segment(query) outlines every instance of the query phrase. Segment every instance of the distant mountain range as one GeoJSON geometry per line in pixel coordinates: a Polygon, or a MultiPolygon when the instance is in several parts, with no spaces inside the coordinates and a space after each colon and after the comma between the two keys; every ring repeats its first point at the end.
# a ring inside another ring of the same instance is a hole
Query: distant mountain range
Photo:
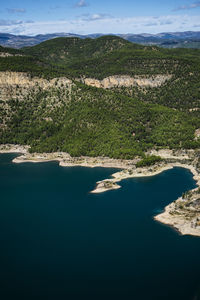
{"type": "MultiPolygon", "coordinates": [[[[175,33],[170,32],[155,34],[117,34],[117,36],[121,37],[131,42],[146,45],[156,45],[167,48],[176,48],[180,47],[187,48],[200,48],[200,31],[187,31],[185,32],[173,32],[175,33]]],[[[88,38],[96,38],[105,35],[100,33],[98,34],[81,35],[69,33],[40,34],[35,36],[15,35],[4,33],[0,33],[0,45],[5,47],[20,48],[28,46],[33,46],[38,44],[44,41],[59,37],[78,37],[83,39],[88,38]]]]}

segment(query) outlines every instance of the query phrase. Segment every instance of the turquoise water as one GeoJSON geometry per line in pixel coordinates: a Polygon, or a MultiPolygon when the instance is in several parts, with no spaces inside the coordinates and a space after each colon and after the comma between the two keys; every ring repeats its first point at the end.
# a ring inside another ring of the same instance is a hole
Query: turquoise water
{"type": "Polygon", "coordinates": [[[153,216],[187,190],[196,186],[190,171],[180,168],[174,168],[154,177],[123,180],[121,189],[100,194],[92,194],[88,193],[94,188],[96,181],[107,178],[116,170],[100,168],[93,169],[76,167],[72,168],[62,168],[55,162],[35,164],[30,163],[22,164],[12,164],[11,160],[17,155],[11,154],[1,154],[0,159],[0,275],[0,299],[45,299],[52,300],[75,299],[144,300],[174,300],[198,299],[198,291],[200,287],[200,261],[199,257],[200,249],[200,238],[189,236],[180,236],[176,231],[153,220],[153,216]]]}

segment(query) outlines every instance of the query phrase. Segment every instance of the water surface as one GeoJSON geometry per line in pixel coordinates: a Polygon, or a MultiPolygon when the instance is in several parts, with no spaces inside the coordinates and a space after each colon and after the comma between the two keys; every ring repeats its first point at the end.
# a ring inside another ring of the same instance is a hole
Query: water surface
{"type": "Polygon", "coordinates": [[[200,267],[200,238],[189,236],[180,236],[176,231],[153,220],[153,216],[178,197],[185,191],[196,186],[190,171],[182,168],[175,168],[153,177],[123,180],[121,189],[99,194],[89,194],[95,185],[96,181],[107,178],[116,170],[107,168],[83,168],[79,167],[69,168],[59,167],[56,162],[33,164],[34,163],[12,164],[11,161],[15,154],[1,154],[0,159],[0,270],[0,299],[17,299],[80,300],[84,299],[125,300],[178,300],[195,299],[200,285],[199,271],[200,267]]]}

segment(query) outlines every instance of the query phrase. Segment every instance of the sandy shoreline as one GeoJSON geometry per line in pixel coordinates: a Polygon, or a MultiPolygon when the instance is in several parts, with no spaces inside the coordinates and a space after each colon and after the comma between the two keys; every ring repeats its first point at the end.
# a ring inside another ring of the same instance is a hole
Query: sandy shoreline
{"type": "Polygon", "coordinates": [[[96,167],[117,168],[122,170],[112,174],[112,178],[102,180],[96,183],[96,188],[90,193],[100,193],[121,188],[119,181],[130,178],[154,176],[159,174],[164,171],[171,169],[175,167],[180,167],[188,169],[192,172],[197,185],[197,188],[191,191],[190,198],[186,199],[180,198],[167,206],[163,212],[154,217],[155,220],[162,223],[173,227],[184,236],[184,234],[191,235],[200,236],[200,205],[196,207],[196,202],[200,197],[198,188],[200,187],[200,173],[196,166],[196,159],[198,162],[198,157],[199,153],[196,155],[194,150],[187,150],[175,152],[171,150],[163,150],[157,151],[153,150],[148,154],[160,155],[164,160],[160,163],[152,166],[140,168],[136,168],[136,164],[139,159],[130,160],[112,159],[105,157],[79,157],[73,158],[67,153],[62,152],[50,153],[35,153],[31,154],[28,152],[29,146],[11,145],[0,145],[0,153],[21,153],[23,154],[13,159],[13,163],[21,163],[30,162],[34,163],[54,161],[58,161],[59,165],[63,167],[81,166],[84,167],[96,167]]]}

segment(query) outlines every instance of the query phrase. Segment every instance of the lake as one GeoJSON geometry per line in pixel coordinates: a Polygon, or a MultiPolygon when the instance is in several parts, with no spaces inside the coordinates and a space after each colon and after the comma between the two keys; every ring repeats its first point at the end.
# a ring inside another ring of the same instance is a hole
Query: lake
{"type": "Polygon", "coordinates": [[[17,154],[0,154],[0,286],[0,300],[8,299],[79,300],[85,299],[102,300],[158,300],[179,300],[198,299],[200,288],[200,261],[199,257],[200,249],[200,238],[191,236],[182,236],[173,229],[153,220],[153,216],[162,211],[166,205],[178,198],[185,191],[195,187],[195,182],[190,171],[182,168],[174,168],[153,177],[128,179],[121,182],[121,189],[98,194],[89,193],[95,186],[95,182],[109,177],[119,169],[104,168],[60,167],[57,162],[12,164],[12,160],[17,154]]]}

